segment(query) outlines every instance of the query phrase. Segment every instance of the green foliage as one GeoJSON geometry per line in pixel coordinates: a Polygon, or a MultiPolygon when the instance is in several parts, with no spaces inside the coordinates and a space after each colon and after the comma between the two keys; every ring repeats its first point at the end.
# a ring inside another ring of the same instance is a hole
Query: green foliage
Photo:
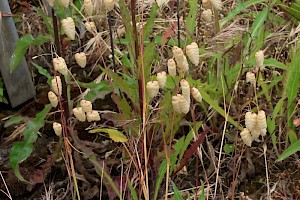
{"type": "MultiPolygon", "coordinates": [[[[219,114],[225,118],[226,118],[226,114],[224,110],[224,109],[221,108],[218,104],[218,103],[213,100],[202,88],[198,88],[199,91],[202,96],[204,101],[205,101],[216,110],[219,114]]],[[[229,115],[228,118],[227,118],[229,122],[237,128],[242,131],[243,129],[242,125],[241,127],[237,122],[235,122],[229,115]]]]}
{"type": "Polygon", "coordinates": [[[199,196],[198,200],[205,200],[204,186],[203,181],[202,183],[201,190],[201,194],[199,196]]]}
{"type": "Polygon", "coordinates": [[[54,77],[50,75],[48,71],[41,66],[32,62],[33,66],[38,69],[38,72],[42,75],[46,77],[47,77],[47,82],[51,87],[51,82],[53,78],[54,77]]]}
{"type": "Polygon", "coordinates": [[[187,38],[187,44],[189,44],[193,41],[191,36],[192,36],[195,31],[196,24],[197,20],[196,21],[197,13],[198,9],[199,11],[198,1],[196,0],[189,0],[189,2],[190,10],[188,15],[186,19],[186,32],[188,33],[187,38]]]}
{"type": "Polygon", "coordinates": [[[177,200],[183,200],[183,198],[180,193],[177,187],[173,181],[171,179],[172,188],[173,186],[174,195],[174,199],[177,200]]]}
{"type": "Polygon", "coordinates": [[[131,181],[128,179],[128,186],[130,190],[132,199],[134,200],[138,200],[138,197],[136,191],[132,185],[131,181]]]}
{"type": "Polygon", "coordinates": [[[119,131],[114,129],[109,129],[101,128],[99,129],[94,129],[89,131],[89,133],[93,133],[102,132],[107,133],[111,139],[115,142],[127,142],[127,139],[125,135],[119,131]]]}
{"type": "Polygon", "coordinates": [[[251,0],[246,2],[240,1],[239,0],[239,5],[224,18],[225,19],[220,20],[220,25],[223,26],[231,20],[237,15],[241,12],[253,5],[260,3],[263,3],[268,1],[266,0],[251,0]]]}
{"type": "Polygon", "coordinates": [[[232,144],[225,144],[224,147],[224,152],[227,154],[231,154],[234,150],[234,145],[232,144]]]}
{"type": "MultiPolygon", "coordinates": [[[[85,96],[84,99],[92,102],[96,100],[97,99],[104,99],[104,98],[107,94],[111,93],[112,89],[108,82],[107,81],[103,81],[99,83],[90,82],[92,83],[79,83],[80,86],[87,88],[91,89],[90,90],[85,96]]],[[[115,91],[117,91],[116,89],[115,91]]]]}
{"type": "Polygon", "coordinates": [[[35,11],[42,17],[43,21],[45,24],[47,28],[48,32],[50,35],[54,35],[54,31],[52,25],[52,18],[48,17],[42,9],[35,7],[33,7],[34,12],[35,11]]]}
{"type": "Polygon", "coordinates": [[[23,178],[19,170],[19,164],[23,162],[24,160],[28,158],[33,150],[33,145],[35,142],[38,136],[38,132],[44,125],[45,121],[44,121],[49,111],[51,110],[52,106],[49,104],[45,106],[45,107],[41,112],[37,114],[35,119],[32,121],[28,122],[26,127],[24,131],[23,132],[23,137],[24,135],[23,141],[14,143],[10,153],[10,164],[15,174],[18,179],[24,182],[28,182],[23,178]]]}
{"type": "Polygon", "coordinates": [[[149,38],[150,33],[152,32],[156,15],[159,7],[158,6],[156,2],[152,7],[151,10],[149,17],[149,18],[144,26],[143,31],[143,42],[148,36],[149,38]]]}
{"type": "Polygon", "coordinates": [[[114,81],[113,83],[115,87],[119,88],[122,92],[126,94],[131,101],[131,103],[135,106],[133,107],[138,107],[138,101],[139,103],[138,96],[138,88],[137,81],[130,83],[124,77],[120,76],[116,73],[111,70],[107,70],[107,71],[109,75],[114,81]]]}
{"type": "Polygon", "coordinates": [[[288,66],[289,69],[286,77],[285,91],[287,95],[288,101],[288,106],[287,104],[288,112],[288,116],[287,114],[288,119],[288,123],[290,127],[293,127],[293,124],[291,116],[296,106],[295,101],[295,100],[297,96],[298,90],[300,83],[300,72],[296,70],[299,70],[300,56],[300,49],[299,47],[294,51],[296,52],[292,52],[291,58],[291,62],[288,66]]]}
{"type": "MultiPolygon", "coordinates": [[[[265,7],[256,17],[250,29],[250,33],[246,35],[245,42],[244,55],[247,55],[250,51],[250,46],[251,44],[254,45],[255,49],[253,49],[253,55],[258,50],[259,50],[262,45],[263,39],[262,40],[258,40],[259,36],[259,34],[263,32],[264,27],[263,24],[264,24],[266,19],[267,19],[268,11],[269,7],[265,7]],[[254,41],[254,44],[251,43],[254,41]]],[[[254,55],[252,57],[253,59],[254,55]]]]}
{"type": "Polygon", "coordinates": [[[20,116],[14,116],[12,117],[8,120],[5,122],[4,127],[6,128],[14,124],[24,121],[26,121],[26,119],[24,117],[20,116]]]}
{"type": "Polygon", "coordinates": [[[277,0],[276,4],[279,6],[287,13],[291,16],[293,22],[294,22],[297,26],[300,20],[300,3],[298,2],[293,2],[289,5],[287,5],[281,1],[279,0],[277,0]]]}
{"type": "Polygon", "coordinates": [[[160,187],[161,184],[165,176],[167,169],[167,160],[165,159],[161,162],[158,173],[158,178],[156,179],[156,183],[155,188],[154,195],[153,199],[156,200],[157,198],[160,187]]]}
{"type": "Polygon", "coordinates": [[[297,152],[300,151],[300,140],[297,141],[291,144],[291,146],[286,149],[278,158],[278,161],[281,161],[287,158],[297,152]]]}
{"type": "Polygon", "coordinates": [[[23,58],[24,54],[25,54],[27,49],[32,45],[38,46],[44,43],[48,42],[52,40],[52,36],[50,35],[42,35],[38,36],[35,38],[33,38],[33,36],[29,34],[26,35],[22,37],[23,38],[18,39],[15,50],[10,59],[10,73],[12,73],[18,66],[23,58]]]}

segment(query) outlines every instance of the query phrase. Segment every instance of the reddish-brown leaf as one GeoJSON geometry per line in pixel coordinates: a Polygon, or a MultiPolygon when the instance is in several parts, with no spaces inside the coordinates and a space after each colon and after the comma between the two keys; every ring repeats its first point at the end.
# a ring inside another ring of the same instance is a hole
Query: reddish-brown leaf
{"type": "Polygon", "coordinates": [[[191,147],[187,149],[183,156],[182,161],[181,159],[180,164],[176,171],[173,174],[172,172],[171,178],[172,178],[187,164],[189,160],[195,153],[200,144],[202,144],[209,130],[210,129],[205,129],[207,130],[203,131],[196,141],[193,143],[191,147]]]}

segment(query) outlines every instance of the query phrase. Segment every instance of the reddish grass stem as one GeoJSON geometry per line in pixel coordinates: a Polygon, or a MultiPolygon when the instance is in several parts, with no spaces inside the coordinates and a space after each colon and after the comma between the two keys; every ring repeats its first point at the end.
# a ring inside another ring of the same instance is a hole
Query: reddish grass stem
{"type": "Polygon", "coordinates": [[[178,39],[178,46],[180,49],[180,28],[181,30],[180,23],[180,13],[179,15],[180,3],[179,5],[180,1],[181,0],[177,0],[177,22],[178,30],[177,28],[178,32],[178,37],[177,35],[178,39]]]}

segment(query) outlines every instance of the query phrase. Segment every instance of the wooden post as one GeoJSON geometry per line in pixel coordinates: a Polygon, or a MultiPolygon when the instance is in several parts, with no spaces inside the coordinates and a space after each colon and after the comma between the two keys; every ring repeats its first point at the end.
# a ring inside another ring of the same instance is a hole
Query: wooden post
{"type": "MultiPolygon", "coordinates": [[[[27,101],[35,96],[35,90],[27,64],[25,58],[23,58],[20,64],[15,71],[11,74],[9,69],[10,63],[10,58],[14,51],[18,37],[17,31],[12,17],[8,17],[0,16],[0,20],[2,18],[0,25],[0,70],[4,81],[5,87],[9,97],[10,102],[12,107],[15,107],[27,101]]],[[[11,11],[7,0],[0,0],[0,13],[11,13],[11,11]]]]}

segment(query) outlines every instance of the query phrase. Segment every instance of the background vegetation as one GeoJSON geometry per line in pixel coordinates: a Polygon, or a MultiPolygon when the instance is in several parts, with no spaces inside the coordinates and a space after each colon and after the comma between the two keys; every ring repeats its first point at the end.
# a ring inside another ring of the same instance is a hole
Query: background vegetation
{"type": "MultiPolygon", "coordinates": [[[[37,98],[12,111],[8,105],[1,104],[1,145],[0,150],[1,198],[18,199],[222,199],[226,198],[275,199],[298,199],[300,194],[299,152],[300,148],[299,131],[299,117],[300,51],[299,34],[300,1],[258,0],[223,0],[220,8],[213,0],[201,2],[197,0],[160,2],[125,0],[114,2],[112,11],[108,6],[109,1],[93,0],[93,14],[87,13],[83,0],[73,0],[65,6],[57,0],[52,8],[46,1],[9,1],[20,36],[14,55],[11,59],[11,72],[16,68],[24,54],[30,66],[37,92],[37,98]],[[200,64],[195,66],[188,58],[189,70],[185,73],[179,72],[174,78],[167,74],[166,84],[154,98],[150,98],[146,83],[157,80],[157,73],[167,70],[168,59],[173,58],[172,48],[177,45],[186,53],[186,47],[194,41],[198,44],[200,64]],[[252,142],[251,148],[245,144],[239,135],[245,126],[245,115],[247,111],[257,112],[262,109],[266,112],[267,135],[252,142]],[[200,103],[191,98],[188,114],[178,114],[172,107],[172,97],[182,92],[180,82],[184,78],[190,86],[198,89],[203,99],[200,103]],[[99,122],[80,122],[73,114],[73,108],[79,107],[82,99],[93,102],[93,109],[102,116],[99,122]],[[58,108],[52,108],[47,96],[56,75],[62,78],[62,94],[58,96],[58,108]],[[68,67],[68,73],[62,76],[53,66],[52,59],[60,56],[64,58],[68,67]],[[70,16],[75,22],[75,39],[70,38],[60,22],[70,16]],[[83,51],[87,56],[87,65],[82,69],[76,62],[74,55],[83,51]],[[258,67],[255,55],[261,49],[264,53],[263,67],[258,67]],[[56,135],[52,127],[53,121],[62,124],[62,135],[56,135]],[[245,80],[247,72],[254,72],[256,84],[252,85],[245,80]],[[203,10],[212,9],[212,20],[204,20],[203,10]],[[86,22],[95,22],[95,29],[87,31],[86,22]]],[[[0,102],[4,102],[3,85],[0,79],[0,102]]]]}

